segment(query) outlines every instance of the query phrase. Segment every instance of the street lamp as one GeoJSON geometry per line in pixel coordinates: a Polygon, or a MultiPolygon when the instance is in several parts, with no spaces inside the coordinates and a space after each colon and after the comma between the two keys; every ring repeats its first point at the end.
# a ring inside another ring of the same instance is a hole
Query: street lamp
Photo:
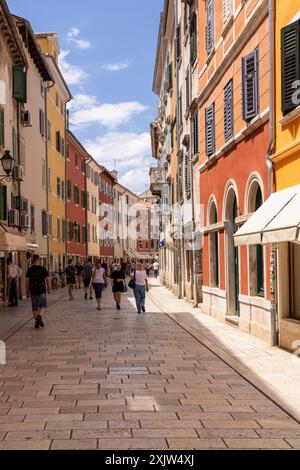
{"type": "Polygon", "coordinates": [[[12,180],[12,173],[13,169],[14,161],[13,157],[11,156],[9,151],[7,149],[4,154],[0,160],[4,171],[5,173],[5,175],[0,175],[1,181],[5,180],[8,182],[12,180]]]}

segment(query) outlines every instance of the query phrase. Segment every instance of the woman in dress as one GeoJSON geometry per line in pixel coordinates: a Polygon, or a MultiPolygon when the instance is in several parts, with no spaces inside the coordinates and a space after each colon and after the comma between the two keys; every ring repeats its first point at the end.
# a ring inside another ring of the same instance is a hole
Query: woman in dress
{"type": "Polygon", "coordinates": [[[101,310],[101,304],[102,294],[104,287],[107,283],[106,273],[104,268],[101,265],[99,260],[97,260],[93,269],[92,274],[92,284],[94,289],[97,305],[97,310],[101,310]]]}
{"type": "Polygon", "coordinates": [[[116,270],[111,273],[111,276],[113,288],[112,289],[114,294],[114,298],[116,302],[116,308],[121,311],[121,296],[125,289],[125,286],[126,276],[125,272],[121,270],[121,265],[119,262],[116,267],[116,270]]]}

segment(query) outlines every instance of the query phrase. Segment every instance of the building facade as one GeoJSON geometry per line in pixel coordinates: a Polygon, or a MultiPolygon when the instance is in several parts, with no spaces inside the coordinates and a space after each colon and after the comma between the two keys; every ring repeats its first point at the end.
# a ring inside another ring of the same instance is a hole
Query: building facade
{"type": "Polygon", "coordinates": [[[87,220],[86,175],[86,162],[88,158],[88,154],[72,132],[68,129],[67,136],[66,156],[67,160],[66,179],[66,202],[67,206],[66,211],[67,248],[68,258],[73,259],[73,261],[82,263],[88,254],[87,249],[87,220]]]}
{"type": "Polygon", "coordinates": [[[87,189],[87,234],[88,252],[89,256],[94,259],[99,259],[100,255],[99,223],[99,188],[100,178],[99,176],[101,171],[99,166],[97,162],[91,157],[88,159],[86,167],[87,189]]]}
{"type": "Polygon", "coordinates": [[[114,185],[116,181],[114,176],[105,168],[101,166],[101,170],[99,178],[99,205],[100,247],[100,254],[101,260],[105,262],[109,265],[112,264],[114,257],[114,210],[114,204],[113,200],[114,196],[114,185]]]}
{"type": "MultiPolygon", "coordinates": [[[[45,215],[45,231],[47,231],[50,237],[50,270],[57,273],[62,267],[66,265],[66,231],[63,229],[66,225],[66,143],[67,116],[66,107],[67,103],[71,100],[72,96],[58,66],[58,60],[60,52],[57,35],[56,33],[42,33],[36,36],[46,58],[51,72],[55,81],[55,85],[46,89],[46,94],[47,98],[46,105],[46,123],[43,130],[48,141],[47,152],[48,168],[47,168],[48,202],[48,214],[45,215]]],[[[42,114],[40,119],[44,120],[45,118],[42,114]]]]}

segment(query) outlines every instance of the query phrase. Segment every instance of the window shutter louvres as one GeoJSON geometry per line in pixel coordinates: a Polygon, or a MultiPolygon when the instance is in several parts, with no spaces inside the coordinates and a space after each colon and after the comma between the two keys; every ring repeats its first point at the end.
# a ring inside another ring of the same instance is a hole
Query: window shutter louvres
{"type": "Polygon", "coordinates": [[[233,136],[233,102],[233,81],[231,80],[227,85],[224,90],[224,131],[225,141],[226,141],[230,140],[233,136]]]}
{"type": "Polygon", "coordinates": [[[205,110],[206,132],[206,154],[208,157],[212,156],[215,152],[215,106],[214,104],[205,110]]]}
{"type": "Polygon", "coordinates": [[[294,95],[296,91],[295,82],[300,81],[300,19],[298,21],[282,29],[281,34],[281,43],[282,65],[282,75],[281,79],[282,83],[282,111],[284,115],[296,108],[300,103],[295,99],[294,95]]]}
{"type": "Polygon", "coordinates": [[[207,0],[206,8],[207,8],[206,30],[206,50],[208,56],[212,51],[214,46],[214,0],[207,0]]]}
{"type": "Polygon", "coordinates": [[[243,116],[245,121],[249,121],[255,117],[258,113],[259,109],[258,84],[258,49],[242,59],[243,86],[243,116]]]}
{"type": "Polygon", "coordinates": [[[181,56],[181,26],[180,24],[177,28],[176,41],[176,54],[177,60],[179,60],[181,56]]]}

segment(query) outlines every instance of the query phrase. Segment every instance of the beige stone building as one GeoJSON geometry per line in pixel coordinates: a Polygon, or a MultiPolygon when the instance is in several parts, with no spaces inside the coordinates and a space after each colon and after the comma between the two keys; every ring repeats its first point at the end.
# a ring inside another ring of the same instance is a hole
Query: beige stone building
{"type": "Polygon", "coordinates": [[[87,164],[86,168],[87,186],[87,212],[88,210],[87,219],[88,224],[87,227],[87,234],[88,252],[89,256],[94,259],[99,258],[100,254],[100,248],[98,232],[99,216],[98,217],[99,199],[99,175],[101,170],[97,162],[91,157],[87,164]]]}

